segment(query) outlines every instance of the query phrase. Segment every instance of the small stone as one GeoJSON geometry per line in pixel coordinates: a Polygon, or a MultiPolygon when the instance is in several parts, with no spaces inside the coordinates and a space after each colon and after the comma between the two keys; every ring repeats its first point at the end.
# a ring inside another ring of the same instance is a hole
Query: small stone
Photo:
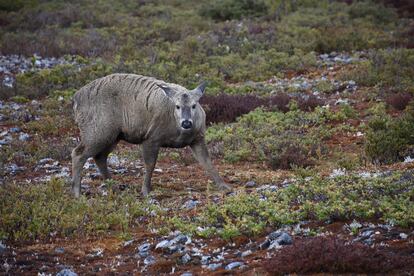
{"type": "Polygon", "coordinates": [[[181,257],[181,262],[184,264],[186,264],[191,261],[191,256],[187,253],[181,257]]]}
{"type": "Polygon", "coordinates": [[[245,257],[251,255],[252,253],[252,251],[250,250],[246,250],[248,251],[245,251],[241,253],[241,257],[245,257]]]}
{"type": "Polygon", "coordinates": [[[94,249],[92,253],[88,254],[89,257],[102,257],[103,255],[104,250],[100,248],[96,248],[98,249],[94,249]]]}
{"type": "Polygon", "coordinates": [[[155,249],[161,248],[161,249],[169,247],[171,244],[172,243],[168,240],[164,240],[160,242],[156,245],[155,249]]]}
{"type": "Polygon", "coordinates": [[[185,235],[181,234],[179,234],[179,235],[175,237],[172,241],[172,243],[188,244],[191,243],[191,238],[185,235]]]}
{"type": "Polygon", "coordinates": [[[354,220],[349,226],[351,229],[358,229],[362,227],[362,226],[363,225],[358,222],[354,220]]]}
{"type": "Polygon", "coordinates": [[[271,242],[269,242],[271,241],[267,239],[267,240],[264,241],[264,242],[259,245],[259,247],[261,250],[266,249],[269,247],[271,242]]]}
{"type": "Polygon", "coordinates": [[[20,172],[24,171],[25,167],[20,167],[13,163],[14,164],[10,164],[7,168],[7,171],[11,174],[13,175],[19,172],[20,172]]]}
{"type": "Polygon", "coordinates": [[[40,165],[42,165],[48,163],[54,162],[54,159],[50,158],[45,158],[38,161],[39,166],[40,165]]]}
{"type": "Polygon", "coordinates": [[[408,235],[404,233],[400,233],[399,235],[401,239],[407,239],[408,237],[408,235]]]}
{"type": "Polygon", "coordinates": [[[186,201],[183,206],[184,208],[189,210],[193,209],[199,204],[198,200],[194,200],[190,199],[191,200],[186,201]]]}
{"type": "Polygon", "coordinates": [[[5,252],[7,248],[5,244],[3,244],[3,241],[0,241],[0,253],[1,253],[5,252]]]}
{"type": "Polygon", "coordinates": [[[203,265],[207,265],[209,262],[211,258],[211,256],[202,256],[201,259],[201,264],[203,265]]]}
{"type": "Polygon", "coordinates": [[[55,275],[58,276],[77,276],[79,275],[72,270],[70,269],[64,269],[62,270],[55,275]]]}
{"type": "Polygon", "coordinates": [[[251,188],[256,186],[256,182],[254,181],[248,181],[245,186],[248,188],[251,188]]]}
{"type": "Polygon", "coordinates": [[[228,263],[230,264],[226,265],[225,269],[227,270],[231,270],[241,266],[245,264],[242,262],[231,262],[233,263],[228,263]]]}
{"type": "Polygon", "coordinates": [[[212,271],[214,271],[221,267],[222,267],[222,263],[212,263],[208,265],[207,268],[212,271]]]}
{"type": "Polygon", "coordinates": [[[21,133],[19,136],[19,140],[22,141],[26,142],[27,141],[30,139],[30,135],[26,133],[21,133]]]}
{"type": "Polygon", "coordinates": [[[8,130],[12,133],[17,133],[22,131],[20,127],[13,127],[8,130]]]}
{"type": "Polygon", "coordinates": [[[184,273],[180,275],[182,276],[190,276],[194,275],[190,272],[184,272],[184,273]]]}
{"type": "Polygon", "coordinates": [[[54,251],[56,252],[54,253],[63,254],[65,251],[65,249],[61,247],[57,247],[57,249],[56,247],[54,251]]]}
{"type": "Polygon", "coordinates": [[[146,252],[150,250],[151,244],[149,243],[145,243],[143,244],[138,247],[138,251],[141,252],[146,252]]]}
{"type": "Polygon", "coordinates": [[[151,256],[149,256],[145,258],[144,263],[146,265],[151,265],[155,263],[156,261],[155,257],[151,256]]]}
{"type": "Polygon", "coordinates": [[[177,252],[182,253],[186,251],[186,249],[183,245],[179,244],[181,245],[173,245],[168,247],[170,255],[171,254],[175,253],[177,252]]]}
{"type": "Polygon", "coordinates": [[[370,237],[374,234],[374,231],[370,230],[364,230],[361,234],[361,238],[364,239],[366,239],[370,237]]]}
{"type": "Polygon", "coordinates": [[[111,154],[108,159],[108,161],[107,161],[109,166],[117,167],[121,165],[121,163],[117,155],[111,154]]]}

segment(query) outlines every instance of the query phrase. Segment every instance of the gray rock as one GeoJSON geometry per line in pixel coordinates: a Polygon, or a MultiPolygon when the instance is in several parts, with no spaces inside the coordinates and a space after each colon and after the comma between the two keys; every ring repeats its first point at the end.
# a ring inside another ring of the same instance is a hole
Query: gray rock
{"type": "Polygon", "coordinates": [[[155,257],[153,256],[149,256],[145,258],[144,263],[146,265],[151,265],[155,263],[156,261],[155,257]]]}
{"type": "Polygon", "coordinates": [[[164,240],[160,242],[156,245],[155,249],[161,248],[162,249],[167,248],[172,245],[171,241],[167,240],[164,240]]]}
{"type": "Polygon", "coordinates": [[[30,139],[30,135],[26,133],[21,133],[19,136],[19,140],[22,141],[26,142],[27,141],[30,139]]]}
{"type": "Polygon", "coordinates": [[[8,130],[12,133],[17,133],[22,131],[20,127],[13,127],[8,130]]]}
{"type": "Polygon", "coordinates": [[[401,239],[405,239],[404,240],[408,238],[408,235],[404,233],[400,233],[399,236],[401,239]]]}
{"type": "Polygon", "coordinates": [[[79,275],[72,270],[70,269],[62,269],[61,271],[56,274],[56,276],[77,276],[79,275]]]}
{"type": "Polygon", "coordinates": [[[194,200],[190,199],[191,200],[186,201],[183,206],[183,208],[187,209],[191,210],[189,209],[194,209],[199,204],[198,200],[194,200]]]}
{"type": "Polygon", "coordinates": [[[237,262],[232,262],[225,266],[225,269],[228,270],[232,270],[239,267],[243,266],[245,264],[242,262],[235,261],[237,262]]]}
{"type": "Polygon", "coordinates": [[[270,246],[271,242],[271,241],[267,239],[259,245],[259,247],[261,250],[266,249],[270,246]]]}
{"type": "Polygon", "coordinates": [[[108,161],[107,161],[109,166],[118,167],[121,165],[121,162],[117,155],[111,154],[108,159],[108,161]]]}
{"type": "Polygon", "coordinates": [[[123,244],[124,247],[131,245],[134,241],[133,239],[131,240],[125,241],[123,244]]]}
{"type": "Polygon", "coordinates": [[[179,235],[175,237],[172,241],[173,244],[178,243],[183,244],[187,244],[191,243],[191,238],[185,235],[181,234],[179,234],[179,235]]]}
{"type": "Polygon", "coordinates": [[[205,256],[202,256],[201,259],[201,264],[203,265],[207,265],[211,259],[211,256],[207,256],[209,255],[205,256]]]}
{"type": "Polygon", "coordinates": [[[221,267],[222,267],[222,263],[212,263],[208,265],[207,268],[208,269],[212,271],[214,271],[221,267]]]}
{"type": "Polygon", "coordinates": [[[241,253],[241,257],[245,257],[251,255],[252,253],[252,251],[251,250],[247,250],[241,253]]]}
{"type": "Polygon", "coordinates": [[[291,236],[285,232],[283,232],[282,235],[279,236],[275,241],[276,241],[281,245],[289,245],[293,243],[291,236]]]}
{"type": "Polygon", "coordinates": [[[249,181],[244,185],[248,188],[251,188],[256,186],[256,182],[254,181],[249,181]]]}
{"type": "Polygon", "coordinates": [[[151,246],[151,244],[149,243],[145,243],[143,244],[138,247],[138,251],[141,252],[148,252],[150,250],[151,246]]]}
{"type": "Polygon", "coordinates": [[[0,241],[0,254],[6,251],[7,248],[5,244],[3,244],[3,241],[0,241]]]}
{"type": "Polygon", "coordinates": [[[63,254],[65,251],[65,249],[61,247],[57,247],[57,249],[56,247],[54,251],[56,252],[54,253],[63,254]]]}
{"type": "Polygon", "coordinates": [[[184,272],[184,273],[180,275],[182,276],[190,276],[194,275],[190,272],[184,272]]]}
{"type": "Polygon", "coordinates": [[[6,136],[6,138],[0,140],[0,145],[9,145],[12,140],[10,136],[6,136]]]}
{"type": "Polygon", "coordinates": [[[184,253],[186,250],[185,246],[181,245],[183,244],[179,244],[177,245],[173,245],[169,247],[168,248],[170,254],[172,254],[177,252],[182,253],[184,253]]]}
{"type": "Polygon", "coordinates": [[[13,163],[14,164],[10,164],[6,169],[8,173],[9,172],[12,175],[14,175],[20,172],[24,171],[25,167],[20,167],[13,163]]]}
{"type": "Polygon", "coordinates": [[[288,245],[293,243],[291,236],[287,233],[282,231],[275,231],[268,235],[267,240],[260,245],[259,247],[262,249],[267,249],[265,248],[272,249],[277,248],[283,245],[288,245]]]}
{"type": "Polygon", "coordinates": [[[181,262],[184,264],[186,264],[191,261],[191,256],[187,253],[181,257],[181,262]]]}

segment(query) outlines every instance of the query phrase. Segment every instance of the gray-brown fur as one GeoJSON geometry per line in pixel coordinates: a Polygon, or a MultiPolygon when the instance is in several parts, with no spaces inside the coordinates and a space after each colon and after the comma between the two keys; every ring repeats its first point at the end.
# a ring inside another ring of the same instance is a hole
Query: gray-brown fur
{"type": "Polygon", "coordinates": [[[190,91],[181,86],[168,83],[149,77],[131,74],[113,74],[94,81],[80,89],[74,96],[74,107],[75,120],[80,129],[81,142],[72,152],[73,193],[77,198],[80,194],[81,171],[88,157],[93,157],[103,177],[108,179],[107,157],[121,139],[136,144],[142,144],[142,149],[145,168],[144,183],[142,187],[143,194],[147,195],[151,189],[151,179],[160,147],[173,147],[178,148],[190,146],[195,157],[210,175],[218,186],[223,189],[230,189],[220,177],[210,160],[204,139],[205,125],[205,113],[198,101],[203,94],[205,85],[201,85],[195,89],[190,91]]]}

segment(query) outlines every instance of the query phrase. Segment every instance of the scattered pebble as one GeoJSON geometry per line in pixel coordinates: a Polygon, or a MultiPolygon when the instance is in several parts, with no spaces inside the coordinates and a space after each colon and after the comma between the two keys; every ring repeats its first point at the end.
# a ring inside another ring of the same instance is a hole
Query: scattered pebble
{"type": "Polygon", "coordinates": [[[404,240],[408,238],[408,235],[404,233],[400,233],[399,236],[401,239],[405,239],[404,240]]]}
{"type": "Polygon", "coordinates": [[[225,270],[232,270],[239,267],[244,265],[244,263],[243,262],[235,261],[237,262],[232,262],[225,266],[225,270]]]}
{"type": "Polygon", "coordinates": [[[66,251],[65,250],[63,247],[59,247],[55,248],[54,252],[55,250],[55,253],[62,254],[66,251]]]}
{"type": "Polygon", "coordinates": [[[167,248],[171,245],[171,242],[168,240],[164,240],[160,242],[156,245],[155,249],[162,248],[160,249],[167,248]]]}
{"type": "Polygon", "coordinates": [[[211,263],[207,266],[207,270],[208,269],[212,271],[214,271],[221,267],[222,267],[222,263],[211,263]]]}
{"type": "Polygon", "coordinates": [[[252,188],[256,186],[256,182],[254,181],[248,181],[245,186],[248,188],[252,188]]]}
{"type": "Polygon", "coordinates": [[[73,271],[74,270],[68,269],[64,269],[62,270],[55,275],[58,276],[77,276],[78,274],[73,271]]]}
{"type": "Polygon", "coordinates": [[[155,257],[153,256],[149,256],[145,258],[144,263],[146,265],[151,265],[155,263],[156,261],[155,257]]]}
{"type": "Polygon", "coordinates": [[[181,257],[181,262],[184,264],[186,264],[191,261],[191,256],[187,253],[181,257]]]}
{"type": "Polygon", "coordinates": [[[3,241],[0,241],[0,253],[1,253],[5,252],[7,248],[5,244],[3,244],[3,241]]]}
{"type": "Polygon", "coordinates": [[[134,242],[133,238],[132,240],[125,241],[123,245],[125,247],[130,245],[134,242]]]}
{"type": "Polygon", "coordinates": [[[195,208],[200,203],[198,202],[200,201],[191,199],[187,201],[186,201],[183,206],[183,208],[190,210],[195,208]]]}

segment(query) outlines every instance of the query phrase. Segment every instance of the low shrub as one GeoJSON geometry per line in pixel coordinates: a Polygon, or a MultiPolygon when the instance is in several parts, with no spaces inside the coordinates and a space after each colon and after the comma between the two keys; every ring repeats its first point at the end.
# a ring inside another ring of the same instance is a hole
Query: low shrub
{"type": "Polygon", "coordinates": [[[409,103],[412,98],[412,95],[408,93],[396,93],[398,94],[393,94],[388,96],[386,99],[386,103],[396,109],[401,111],[404,110],[409,103]]]}
{"type": "Polygon", "coordinates": [[[76,200],[66,190],[63,180],[54,179],[44,184],[32,185],[1,185],[0,190],[0,238],[12,240],[31,240],[51,237],[52,233],[63,236],[80,235],[98,235],[109,231],[128,232],[130,228],[136,224],[137,218],[149,214],[150,210],[158,211],[157,207],[145,201],[137,200],[138,194],[132,191],[127,191],[116,194],[110,192],[108,196],[96,196],[89,199],[82,197],[76,200]]]}
{"type": "MultiPolygon", "coordinates": [[[[241,95],[231,95],[222,93],[218,95],[207,95],[200,99],[201,104],[205,107],[206,115],[206,122],[207,124],[224,122],[222,123],[234,122],[239,117],[250,112],[259,107],[262,107],[268,110],[277,111],[288,112],[290,108],[290,103],[293,98],[284,93],[279,93],[275,95],[262,97],[253,94],[241,95]]],[[[299,98],[298,103],[299,108],[304,111],[313,111],[316,107],[324,104],[323,100],[313,95],[299,98]]]]}
{"type": "Polygon", "coordinates": [[[311,220],[321,222],[343,221],[352,219],[363,220],[374,219],[408,228],[414,224],[414,206],[412,202],[413,191],[412,182],[414,178],[412,170],[401,175],[400,171],[389,176],[373,177],[364,177],[354,174],[336,177],[321,177],[314,174],[306,177],[300,177],[285,187],[279,187],[273,191],[267,190],[249,192],[239,191],[236,195],[225,197],[219,202],[212,202],[204,207],[200,206],[198,215],[187,217],[176,214],[173,221],[168,222],[171,228],[176,229],[206,237],[218,235],[229,240],[239,235],[258,235],[263,233],[268,226],[273,228],[297,223],[304,220],[311,220]]]}
{"type": "Polygon", "coordinates": [[[237,122],[233,124],[225,126],[219,125],[214,125],[208,128],[206,137],[208,142],[215,143],[222,142],[225,150],[223,154],[226,161],[230,162],[247,161],[263,161],[267,162],[269,166],[275,169],[280,168],[288,169],[293,166],[305,167],[314,163],[311,160],[317,157],[316,152],[324,152],[324,148],[321,141],[330,135],[328,128],[329,127],[322,123],[327,121],[327,115],[331,112],[320,113],[320,111],[311,113],[302,111],[298,109],[293,110],[286,113],[265,111],[264,109],[259,108],[238,118],[237,122]]]}
{"type": "Polygon", "coordinates": [[[199,12],[203,16],[209,17],[215,20],[224,20],[239,19],[247,16],[251,17],[263,15],[267,13],[267,7],[264,0],[225,0],[223,1],[215,0],[207,4],[203,5],[199,12]]]}
{"type": "Polygon", "coordinates": [[[284,247],[275,254],[265,265],[265,269],[273,275],[320,273],[380,273],[380,274],[392,271],[398,269],[407,269],[411,270],[413,267],[410,256],[401,252],[393,252],[385,248],[374,248],[358,243],[353,243],[331,236],[325,237],[317,237],[300,240],[296,240],[293,245],[284,247]]]}
{"type": "Polygon", "coordinates": [[[410,92],[414,91],[414,69],[412,65],[414,62],[414,49],[405,49],[400,48],[396,49],[385,49],[373,51],[370,52],[368,60],[360,63],[355,69],[345,72],[345,70],[339,78],[350,80],[355,80],[359,85],[368,86],[376,86],[390,90],[388,91],[403,92],[410,92]]]}
{"type": "Polygon", "coordinates": [[[410,112],[407,112],[400,117],[394,119],[385,114],[374,116],[368,124],[368,127],[366,135],[365,148],[365,152],[367,156],[373,163],[382,164],[387,164],[398,161],[402,161],[406,156],[411,154],[414,146],[414,113],[410,112]]]}
{"type": "Polygon", "coordinates": [[[266,100],[255,95],[236,95],[220,94],[216,96],[204,95],[206,96],[202,97],[200,103],[205,106],[206,116],[206,123],[208,124],[222,122],[233,122],[238,117],[244,114],[246,114],[260,106],[265,106],[266,100]]]}

